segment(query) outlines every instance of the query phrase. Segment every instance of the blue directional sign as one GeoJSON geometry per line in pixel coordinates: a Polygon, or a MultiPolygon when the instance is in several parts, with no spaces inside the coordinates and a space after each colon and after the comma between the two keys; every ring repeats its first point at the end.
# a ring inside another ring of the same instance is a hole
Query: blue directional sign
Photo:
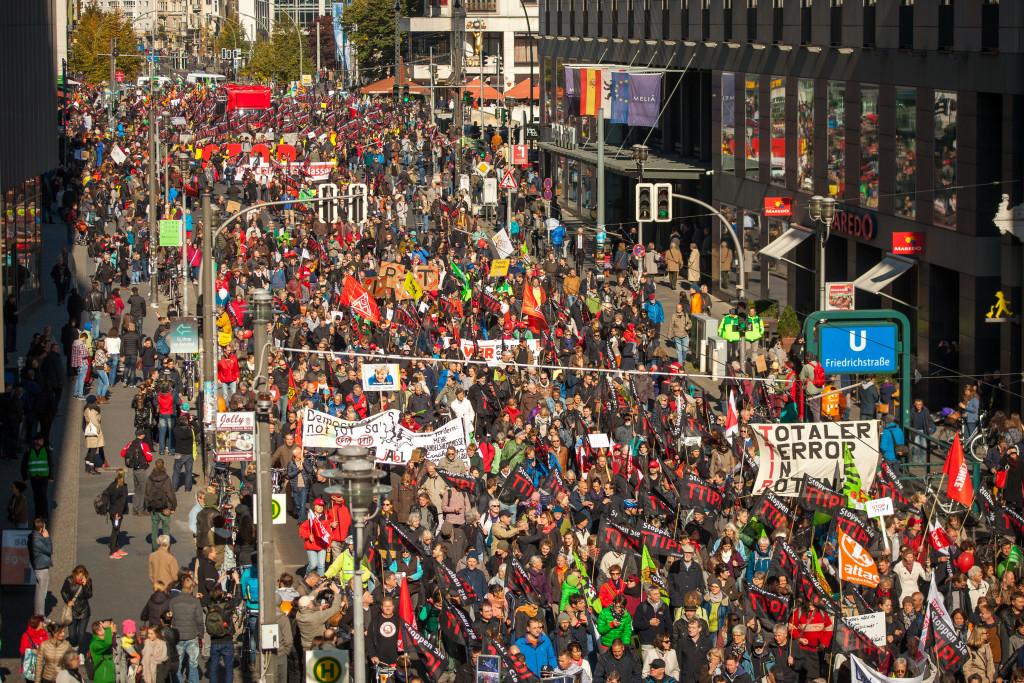
{"type": "Polygon", "coordinates": [[[820,361],[826,374],[847,374],[896,372],[897,368],[897,326],[892,323],[852,325],[837,325],[825,323],[818,328],[820,343],[820,361]]]}
{"type": "Polygon", "coordinates": [[[199,352],[200,342],[197,317],[177,317],[169,319],[170,328],[168,336],[168,343],[171,353],[188,354],[199,352]]]}

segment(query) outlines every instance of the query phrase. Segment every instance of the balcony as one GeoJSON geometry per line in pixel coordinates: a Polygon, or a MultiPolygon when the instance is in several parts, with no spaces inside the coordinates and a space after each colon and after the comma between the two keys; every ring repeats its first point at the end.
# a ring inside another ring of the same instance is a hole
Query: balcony
{"type": "Polygon", "coordinates": [[[480,12],[493,12],[497,11],[497,0],[466,0],[465,5],[467,13],[480,12]]]}

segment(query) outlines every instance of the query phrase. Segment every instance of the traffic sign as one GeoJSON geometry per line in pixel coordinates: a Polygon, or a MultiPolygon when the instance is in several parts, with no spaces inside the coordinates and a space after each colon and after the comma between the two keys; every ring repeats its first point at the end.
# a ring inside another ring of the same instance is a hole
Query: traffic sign
{"type": "Polygon", "coordinates": [[[642,244],[638,244],[634,246],[633,251],[634,256],[639,259],[643,257],[645,253],[645,249],[642,244]]]}
{"type": "Polygon", "coordinates": [[[200,347],[198,317],[178,317],[169,319],[170,330],[167,339],[170,353],[186,354],[199,353],[200,347]]]}
{"type": "MultiPolygon", "coordinates": [[[[339,657],[333,653],[337,650],[306,651],[306,668],[307,674],[306,681],[314,683],[335,683],[342,678],[342,665],[339,657]]],[[[394,636],[398,628],[388,621],[381,629],[382,633],[386,630],[392,631],[387,635],[394,636]]]]}
{"type": "Polygon", "coordinates": [[[528,150],[526,145],[512,145],[512,163],[515,165],[528,165],[528,150]]]}
{"type": "Polygon", "coordinates": [[[544,200],[549,201],[552,199],[552,193],[551,189],[545,189],[543,195],[544,200]]]}
{"type": "Polygon", "coordinates": [[[181,246],[181,220],[174,219],[170,220],[159,220],[159,246],[164,247],[176,247],[181,246]]]}
{"type": "Polygon", "coordinates": [[[535,124],[527,124],[524,129],[524,134],[526,139],[535,140],[539,140],[541,136],[540,133],[540,129],[539,125],[535,124]]]}
{"type": "Polygon", "coordinates": [[[285,512],[286,508],[286,494],[272,494],[272,524],[285,524],[287,520],[287,516],[285,512]]]}
{"type": "Polygon", "coordinates": [[[545,178],[543,182],[543,186],[547,189],[551,189],[552,187],[552,180],[549,178],[545,178]]]}
{"type": "Polygon", "coordinates": [[[499,182],[499,187],[503,189],[517,189],[517,185],[515,180],[510,169],[504,175],[500,183],[499,182]]]}
{"type": "Polygon", "coordinates": [[[897,368],[897,328],[895,323],[863,323],[859,325],[843,325],[824,323],[818,330],[820,342],[820,361],[825,373],[848,374],[862,374],[895,372],[897,368]]]}
{"type": "Polygon", "coordinates": [[[122,71],[115,71],[115,81],[118,83],[123,83],[124,81],[124,72],[122,71]]]}

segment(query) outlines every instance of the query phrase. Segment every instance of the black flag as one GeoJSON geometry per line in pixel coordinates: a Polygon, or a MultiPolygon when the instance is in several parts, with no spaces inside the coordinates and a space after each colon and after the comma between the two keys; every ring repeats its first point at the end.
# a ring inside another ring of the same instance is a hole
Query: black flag
{"type": "Polygon", "coordinates": [[[689,509],[700,509],[717,510],[721,508],[723,500],[722,493],[702,479],[688,472],[682,479],[679,494],[681,507],[689,509]]]}
{"type": "Polygon", "coordinates": [[[510,473],[503,486],[502,492],[509,491],[518,501],[528,500],[536,490],[532,479],[526,472],[523,466],[520,464],[510,473]]]}
{"type": "Polygon", "coordinates": [[[847,622],[843,616],[833,621],[834,627],[831,648],[832,652],[848,654],[854,654],[876,667],[880,665],[884,657],[884,652],[865,634],[847,622]]]}
{"type": "Polygon", "coordinates": [[[758,498],[750,513],[756,516],[761,522],[773,530],[792,522],[792,513],[788,504],[783,501],[770,489],[766,489],[758,498]]]}
{"type": "Polygon", "coordinates": [[[756,614],[763,615],[766,621],[783,623],[787,622],[789,614],[789,598],[766,591],[759,588],[751,583],[747,585],[747,597],[751,606],[756,614]]]}
{"type": "Polygon", "coordinates": [[[968,653],[965,641],[961,641],[957,634],[936,610],[929,609],[930,621],[930,638],[932,642],[930,646],[931,652],[936,655],[937,663],[943,672],[954,674],[962,668],[968,657],[968,653]]]}
{"type": "Polygon", "coordinates": [[[419,660],[423,662],[430,676],[436,681],[440,675],[447,669],[448,658],[423,635],[404,621],[400,621],[403,632],[403,642],[407,648],[415,651],[419,660]]]}
{"type": "Polygon", "coordinates": [[[471,496],[476,496],[479,483],[478,479],[465,475],[460,475],[452,473],[442,469],[438,469],[437,472],[450,486],[462,491],[471,496]]]}
{"type": "Polygon", "coordinates": [[[828,515],[833,515],[838,508],[845,506],[845,496],[834,491],[827,485],[814,477],[806,476],[796,502],[806,511],[821,512],[828,515]]]}

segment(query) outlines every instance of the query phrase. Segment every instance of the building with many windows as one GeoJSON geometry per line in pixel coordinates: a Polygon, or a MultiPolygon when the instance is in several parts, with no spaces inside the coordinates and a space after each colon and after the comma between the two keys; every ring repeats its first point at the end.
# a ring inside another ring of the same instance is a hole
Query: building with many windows
{"type": "MultiPolygon", "coordinates": [[[[671,232],[692,221],[712,232],[702,275],[722,297],[736,297],[735,269],[742,267],[748,275],[747,298],[773,298],[804,313],[819,309],[819,281],[853,284],[856,309],[896,309],[911,318],[914,367],[926,380],[915,388],[934,406],[951,404],[963,380],[951,376],[1000,372],[1012,407],[1021,407],[1022,333],[1020,316],[994,325],[985,321],[998,292],[1003,292],[1015,314],[1024,304],[1022,242],[998,230],[992,219],[998,211],[1024,203],[1024,3],[1002,0],[748,0],[541,0],[541,51],[545,123],[568,126],[577,132],[540,143],[563,204],[583,212],[596,201],[592,189],[596,144],[593,119],[567,113],[563,65],[576,63],[610,68],[637,65],[665,69],[659,127],[651,129],[612,124],[607,131],[609,231],[629,229],[635,168],[628,162],[630,145],[646,140],[651,149],[646,175],[672,180],[677,190],[708,201],[730,218],[744,245],[744,261],[733,265],[733,278],[722,278],[720,250],[727,229],[709,217],[684,219],[652,237],[663,248],[671,232]],[[807,212],[813,195],[836,197],[838,210],[820,262],[817,224],[807,212]],[[774,203],[770,198],[792,198],[792,216],[772,216],[774,203]]],[[[700,214],[676,203],[676,214],[700,214]]]]}

